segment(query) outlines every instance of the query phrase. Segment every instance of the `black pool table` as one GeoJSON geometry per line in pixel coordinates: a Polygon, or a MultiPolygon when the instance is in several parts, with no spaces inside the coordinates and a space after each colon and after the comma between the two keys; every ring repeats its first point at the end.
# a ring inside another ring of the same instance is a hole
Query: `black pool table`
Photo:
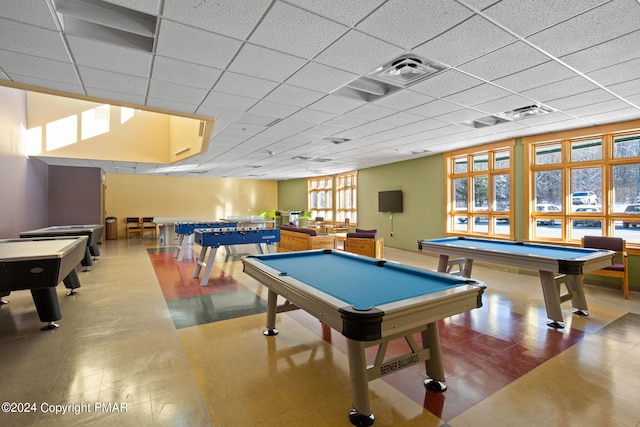
{"type": "Polygon", "coordinates": [[[56,288],[59,283],[63,282],[68,289],[73,290],[80,287],[80,282],[75,268],[83,259],[87,245],[88,236],[37,238],[28,238],[0,240],[0,297],[8,296],[12,291],[30,290],[40,319],[48,324],[41,329],[53,329],[60,326],[54,322],[62,318],[60,311],[56,288]]]}
{"type": "Polygon", "coordinates": [[[79,236],[87,236],[88,240],[84,257],[82,261],[82,266],[87,267],[92,266],[92,256],[96,257],[100,255],[99,251],[98,244],[103,234],[104,226],[100,224],[92,224],[88,225],[72,225],[52,226],[34,230],[26,231],[20,233],[20,238],[50,237],[79,236]]]}

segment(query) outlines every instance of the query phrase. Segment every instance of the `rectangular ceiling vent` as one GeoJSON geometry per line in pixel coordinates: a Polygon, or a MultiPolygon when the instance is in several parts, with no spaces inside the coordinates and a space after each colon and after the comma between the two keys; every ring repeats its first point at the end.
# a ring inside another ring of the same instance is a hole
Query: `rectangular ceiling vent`
{"type": "Polygon", "coordinates": [[[350,141],[350,139],[345,138],[331,137],[330,137],[323,138],[323,142],[324,141],[330,142],[337,145],[340,144],[350,141]]]}
{"type": "Polygon", "coordinates": [[[157,17],[100,0],[54,0],[54,5],[63,29],[69,34],[130,48],[152,52],[157,23],[157,17]]]}
{"type": "Polygon", "coordinates": [[[381,97],[390,94],[402,88],[390,84],[365,77],[361,77],[336,90],[333,94],[366,102],[371,102],[381,97]]]}
{"type": "Polygon", "coordinates": [[[482,128],[497,125],[503,123],[512,121],[512,119],[505,118],[494,115],[483,117],[476,119],[459,123],[460,124],[474,128],[482,128]]]}
{"type": "Polygon", "coordinates": [[[553,109],[545,105],[539,104],[535,104],[496,114],[496,116],[503,117],[510,120],[517,120],[532,117],[544,115],[556,111],[553,109]]]}
{"type": "Polygon", "coordinates": [[[447,68],[447,67],[432,60],[427,59],[411,53],[405,54],[382,65],[366,76],[403,88],[434,75],[447,68]]]}

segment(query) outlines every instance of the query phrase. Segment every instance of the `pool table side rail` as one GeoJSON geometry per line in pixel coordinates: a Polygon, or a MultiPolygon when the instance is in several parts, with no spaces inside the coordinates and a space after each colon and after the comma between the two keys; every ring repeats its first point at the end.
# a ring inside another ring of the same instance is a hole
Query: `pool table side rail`
{"type": "Polygon", "coordinates": [[[455,243],[441,243],[424,240],[418,240],[419,251],[440,255],[459,257],[499,264],[508,265],[540,271],[547,271],[565,274],[579,275],[604,268],[613,264],[614,252],[606,250],[598,250],[574,260],[569,259],[559,260],[533,254],[525,255],[506,251],[490,250],[483,250],[476,247],[455,245],[455,243]]]}

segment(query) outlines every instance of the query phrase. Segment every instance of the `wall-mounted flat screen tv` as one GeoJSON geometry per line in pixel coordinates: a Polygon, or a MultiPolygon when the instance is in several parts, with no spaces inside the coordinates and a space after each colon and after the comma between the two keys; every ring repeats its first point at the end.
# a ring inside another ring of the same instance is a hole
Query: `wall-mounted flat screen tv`
{"type": "Polygon", "coordinates": [[[383,191],[379,192],[378,196],[379,206],[379,212],[392,212],[390,213],[402,212],[402,190],[395,190],[393,191],[383,191]]]}

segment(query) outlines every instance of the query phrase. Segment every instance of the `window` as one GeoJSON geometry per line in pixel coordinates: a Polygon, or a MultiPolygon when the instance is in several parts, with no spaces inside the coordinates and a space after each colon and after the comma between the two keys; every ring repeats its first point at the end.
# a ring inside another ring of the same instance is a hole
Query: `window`
{"type": "Polygon", "coordinates": [[[632,132],[603,132],[602,135],[586,137],[569,137],[560,140],[536,142],[525,143],[525,163],[529,165],[525,195],[525,200],[530,200],[528,220],[524,227],[529,240],[556,240],[566,243],[577,243],[584,235],[597,235],[622,237],[629,243],[640,244],[640,216],[635,207],[640,207],[640,134],[632,132]]]}
{"type": "Polygon", "coordinates": [[[357,172],[348,172],[350,173],[341,174],[336,176],[336,222],[343,223],[348,217],[350,224],[357,224],[357,172]]]}
{"type": "Polygon", "coordinates": [[[321,217],[326,221],[333,221],[333,177],[318,177],[316,178],[311,178],[307,180],[308,186],[308,209],[312,214],[312,218],[321,217]]]}
{"type": "Polygon", "coordinates": [[[513,239],[512,220],[511,212],[513,165],[513,153],[514,141],[510,141],[445,154],[446,167],[447,199],[447,232],[453,234],[474,235],[513,239]]]}

